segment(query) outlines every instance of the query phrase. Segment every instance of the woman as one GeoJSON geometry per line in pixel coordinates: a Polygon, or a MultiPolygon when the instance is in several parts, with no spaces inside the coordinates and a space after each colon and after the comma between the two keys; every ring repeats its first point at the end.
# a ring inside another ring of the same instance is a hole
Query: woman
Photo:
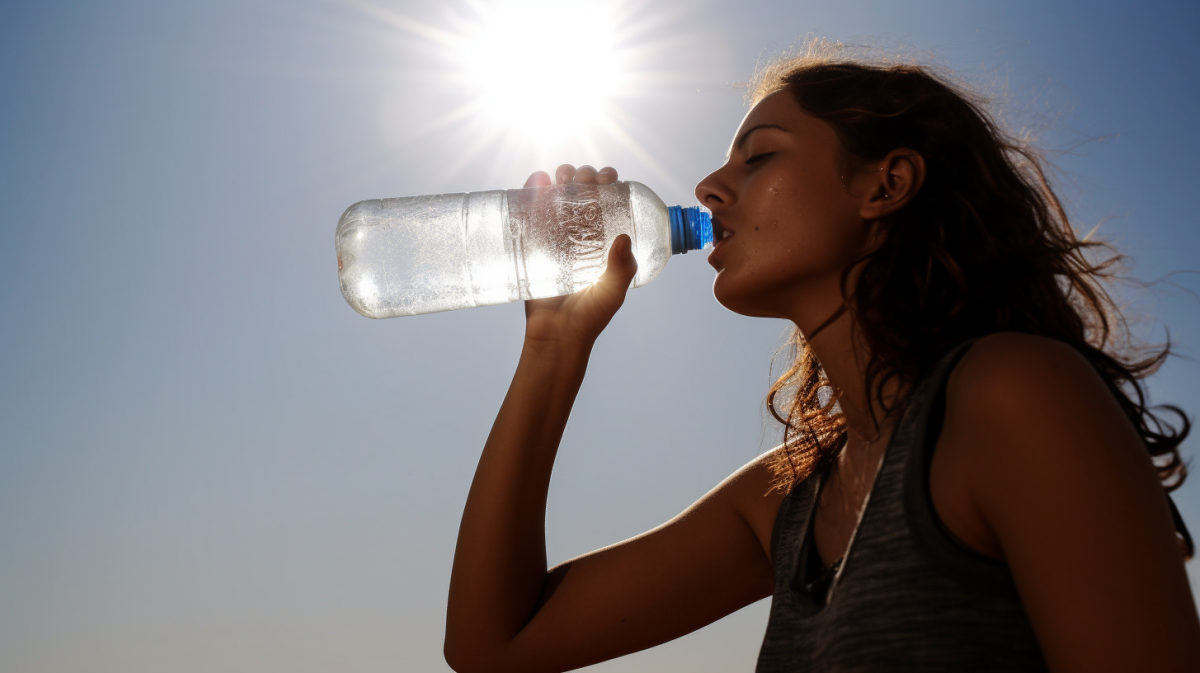
{"type": "MultiPolygon", "coordinates": [[[[636,268],[626,236],[614,244],[601,282],[572,296],[526,302],[527,332],[517,371],[484,449],[463,515],[451,582],[445,654],[457,671],[561,671],[605,660],[676,638],[771,594],[774,602],[757,670],[1200,670],[1200,624],[1183,566],[1192,546],[1165,493],[1185,477],[1178,449],[1190,425],[1173,428],[1147,409],[1139,382],[1160,364],[1167,351],[1140,357],[1117,350],[1109,331],[1121,321],[1099,283],[1108,267],[1084,254],[1097,244],[1077,240],[1032,151],[1005,136],[973,100],[922,68],[840,61],[837,52],[780,63],[762,74],[724,165],[697,185],[697,198],[714,212],[714,294],[723,306],[746,315],[788,318],[796,325],[797,363],[772,390],[768,406],[786,426],[784,445],[747,464],[674,520],[639,536],[547,570],[543,512],[554,456],[595,340],[620,306],[636,268]]],[[[615,170],[562,166],[556,181],[606,184],[618,179],[615,170]]],[[[528,185],[548,185],[550,176],[537,172],[528,185]]]]}

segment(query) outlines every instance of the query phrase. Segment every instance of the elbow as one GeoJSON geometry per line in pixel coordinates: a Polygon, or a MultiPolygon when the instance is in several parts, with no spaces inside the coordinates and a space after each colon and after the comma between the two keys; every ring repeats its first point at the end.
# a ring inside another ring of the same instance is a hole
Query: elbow
{"type": "Polygon", "coordinates": [[[474,647],[465,649],[453,647],[447,642],[443,648],[443,656],[448,666],[457,673],[529,673],[533,671],[542,671],[551,670],[542,665],[538,665],[528,661],[521,661],[505,656],[502,651],[490,652],[474,647]]]}
{"type": "Polygon", "coordinates": [[[443,648],[443,653],[446,663],[451,669],[457,673],[473,673],[480,670],[478,666],[473,664],[468,657],[465,657],[461,651],[452,647],[448,639],[443,648]]]}
{"type": "Polygon", "coordinates": [[[504,668],[500,664],[499,657],[490,655],[481,648],[470,643],[457,642],[448,635],[443,644],[443,656],[448,666],[457,673],[496,673],[504,668]]]}
{"type": "Polygon", "coordinates": [[[443,648],[443,656],[448,666],[457,673],[472,673],[478,670],[478,666],[473,666],[471,659],[461,646],[453,642],[451,637],[447,635],[444,641],[443,648]]]}
{"type": "Polygon", "coordinates": [[[448,666],[457,673],[497,673],[503,669],[497,668],[495,664],[479,658],[456,656],[446,652],[445,659],[448,666]]]}
{"type": "Polygon", "coordinates": [[[447,648],[444,648],[444,659],[449,668],[458,673],[470,673],[470,669],[454,654],[447,648]]]}
{"type": "Polygon", "coordinates": [[[453,603],[448,611],[443,643],[443,656],[447,665],[457,673],[473,673],[482,669],[483,649],[476,634],[473,638],[471,626],[454,617],[461,612],[453,610],[453,603]]]}

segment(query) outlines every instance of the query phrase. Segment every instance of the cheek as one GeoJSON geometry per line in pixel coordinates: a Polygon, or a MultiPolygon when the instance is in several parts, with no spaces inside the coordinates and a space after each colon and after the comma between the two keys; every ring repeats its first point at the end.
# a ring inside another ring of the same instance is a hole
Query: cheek
{"type": "Polygon", "coordinates": [[[785,246],[801,265],[813,267],[842,266],[858,256],[863,248],[867,229],[863,220],[859,217],[857,200],[846,194],[841,183],[830,185],[817,185],[787,193],[788,217],[777,222],[774,216],[770,221],[772,225],[779,228],[778,241],[785,246]]]}
{"type": "Polygon", "coordinates": [[[796,292],[826,294],[839,286],[841,272],[863,251],[865,229],[857,211],[857,202],[848,194],[835,173],[814,175],[804,167],[789,165],[770,175],[763,175],[745,190],[739,231],[731,242],[724,267],[714,280],[713,295],[726,308],[748,315],[771,315],[777,312],[772,308],[796,298],[796,292]]]}
{"type": "Polygon", "coordinates": [[[856,202],[846,193],[843,185],[835,179],[831,181],[824,176],[782,174],[762,182],[754,191],[751,211],[746,213],[748,229],[756,235],[771,237],[781,242],[793,241],[799,244],[819,244],[837,239],[852,229],[854,224],[858,223],[856,202]]]}
{"type": "Polygon", "coordinates": [[[806,295],[840,294],[841,275],[845,268],[860,255],[865,243],[865,228],[861,222],[847,221],[814,213],[793,213],[788,217],[780,216],[750,226],[734,238],[724,267],[714,280],[713,292],[717,300],[727,308],[748,315],[775,315],[774,307],[806,295]]]}

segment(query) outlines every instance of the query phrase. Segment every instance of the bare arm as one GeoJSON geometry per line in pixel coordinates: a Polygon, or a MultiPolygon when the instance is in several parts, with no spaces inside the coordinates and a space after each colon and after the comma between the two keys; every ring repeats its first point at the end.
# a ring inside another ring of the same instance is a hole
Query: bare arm
{"type": "Polygon", "coordinates": [[[1163,490],[1139,437],[1098,375],[1080,354],[1062,343],[1038,337],[1004,334],[983,339],[964,359],[950,380],[944,441],[948,450],[939,469],[960,475],[971,492],[972,503],[998,543],[1000,554],[1009,564],[1023,602],[1052,671],[1144,670],[1165,671],[1200,671],[1200,626],[1163,490]]]}
{"type": "Polygon", "coordinates": [[[452,664],[466,655],[501,650],[517,635],[533,615],[544,586],[547,568],[544,534],[545,506],[551,469],[571,405],[583,379],[588,354],[587,349],[560,350],[526,340],[514,378],[483,451],[463,512],[450,585],[445,653],[452,664]]]}
{"type": "MultiPolygon", "coordinates": [[[[484,448],[464,509],[450,585],[445,648],[446,659],[457,671],[563,671],[633,651],[682,635],[771,593],[771,567],[755,529],[748,525],[742,502],[756,503],[757,511],[778,504],[776,496],[766,496],[770,477],[762,463],[752,463],[674,520],[650,532],[547,570],[544,523],[546,500],[554,458],[596,338],[621,304],[637,266],[632,259],[622,257],[628,243],[615,243],[601,282],[573,296],[526,302],[526,337],[517,371],[484,448]]],[[[576,181],[615,180],[616,173],[581,171],[576,181]]]]}

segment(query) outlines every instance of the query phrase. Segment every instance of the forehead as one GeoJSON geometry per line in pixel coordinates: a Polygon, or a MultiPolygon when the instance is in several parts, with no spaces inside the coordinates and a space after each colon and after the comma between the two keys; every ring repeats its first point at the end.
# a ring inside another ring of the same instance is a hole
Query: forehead
{"type": "Polygon", "coordinates": [[[763,125],[778,127],[789,134],[809,137],[815,135],[833,135],[832,130],[822,121],[806,113],[789,90],[784,89],[775,92],[763,98],[745,115],[732,140],[726,160],[750,130],[763,125]]]}
{"type": "Polygon", "coordinates": [[[777,123],[799,115],[803,115],[805,113],[788,89],[783,89],[772,93],[762,99],[747,112],[739,128],[739,134],[759,123],[777,123]]]}

